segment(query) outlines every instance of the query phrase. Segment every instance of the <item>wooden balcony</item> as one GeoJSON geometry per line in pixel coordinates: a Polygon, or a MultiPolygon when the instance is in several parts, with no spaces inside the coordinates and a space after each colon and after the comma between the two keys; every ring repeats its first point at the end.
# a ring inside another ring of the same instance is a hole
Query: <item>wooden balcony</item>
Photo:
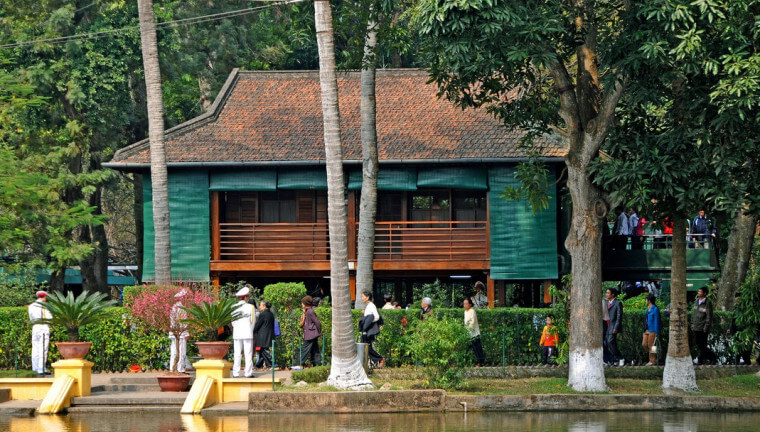
{"type": "MultiPolygon", "coordinates": [[[[320,271],[329,270],[330,249],[327,223],[220,223],[218,229],[211,231],[217,233],[218,239],[212,239],[211,271],[320,271]]],[[[399,221],[376,223],[375,270],[465,270],[488,269],[489,259],[487,221],[430,221],[418,222],[399,221]]],[[[356,223],[353,232],[349,232],[349,243],[356,242],[358,227],[356,223]]],[[[355,248],[349,247],[349,260],[356,261],[355,248]]]]}

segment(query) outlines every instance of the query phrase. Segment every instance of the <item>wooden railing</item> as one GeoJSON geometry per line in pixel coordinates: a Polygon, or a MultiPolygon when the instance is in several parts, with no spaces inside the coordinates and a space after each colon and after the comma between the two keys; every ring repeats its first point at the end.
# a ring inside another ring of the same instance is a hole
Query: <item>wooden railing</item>
{"type": "Polygon", "coordinates": [[[376,222],[375,251],[375,260],[384,260],[401,261],[410,260],[483,260],[488,258],[487,230],[485,221],[434,221],[414,222],[405,221],[401,222],[376,222]]]}
{"type": "MultiPolygon", "coordinates": [[[[400,221],[398,222],[378,222],[376,226],[375,249],[375,259],[382,261],[468,260],[488,260],[488,249],[486,221],[432,221],[416,222],[400,221]]],[[[219,244],[220,260],[258,261],[328,261],[330,252],[328,228],[327,223],[283,223],[279,224],[251,223],[221,223],[219,244]]]]}
{"type": "Polygon", "coordinates": [[[329,260],[329,239],[327,223],[220,223],[220,239],[219,243],[221,260],[266,261],[324,261],[329,260]]]}

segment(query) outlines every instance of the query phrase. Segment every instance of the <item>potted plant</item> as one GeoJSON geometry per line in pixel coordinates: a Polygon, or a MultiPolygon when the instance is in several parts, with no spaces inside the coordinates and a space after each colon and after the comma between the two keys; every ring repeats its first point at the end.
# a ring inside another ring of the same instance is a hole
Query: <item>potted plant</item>
{"type": "MultiPolygon", "coordinates": [[[[167,336],[171,334],[177,335],[174,339],[176,352],[179,353],[180,335],[188,331],[189,325],[185,321],[186,316],[183,308],[195,304],[212,301],[213,297],[208,293],[202,290],[195,290],[190,287],[174,286],[162,286],[148,285],[141,288],[132,294],[131,299],[127,306],[132,316],[145,327],[164,332],[167,336]]],[[[175,356],[174,363],[169,367],[170,371],[157,377],[163,391],[183,391],[189,384],[190,376],[184,373],[176,372],[179,356],[175,356]]]]}
{"type": "Polygon", "coordinates": [[[54,292],[47,296],[47,301],[43,303],[43,307],[51,313],[52,317],[40,321],[46,324],[65,327],[67,335],[67,342],[57,342],[56,345],[64,359],[83,359],[90,350],[92,343],[79,341],[79,331],[80,327],[97,321],[106,308],[116,305],[115,300],[108,300],[106,294],[98,292],[89,292],[85,290],[76,297],[71,293],[54,292]]]}
{"type": "Polygon", "coordinates": [[[229,298],[214,302],[204,302],[181,308],[189,315],[184,322],[201,331],[206,341],[195,342],[200,354],[204,359],[220,359],[224,358],[228,351],[231,343],[227,341],[221,341],[217,330],[228,325],[238,318],[237,303],[236,299],[229,298]]]}

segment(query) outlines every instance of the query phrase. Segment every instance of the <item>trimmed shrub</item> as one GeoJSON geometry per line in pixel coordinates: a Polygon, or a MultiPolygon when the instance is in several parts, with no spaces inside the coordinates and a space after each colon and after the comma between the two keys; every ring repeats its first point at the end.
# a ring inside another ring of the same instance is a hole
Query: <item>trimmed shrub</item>
{"type": "Polygon", "coordinates": [[[303,381],[309,383],[320,383],[324,382],[328,379],[330,371],[330,366],[316,366],[311,368],[302,370],[297,370],[292,372],[291,378],[293,383],[298,383],[296,382],[303,381]]]}
{"type": "Polygon", "coordinates": [[[461,382],[464,368],[472,363],[473,357],[469,350],[470,338],[463,324],[451,318],[434,316],[423,321],[419,321],[411,334],[409,346],[413,356],[417,363],[422,366],[426,377],[425,386],[435,388],[457,388],[461,382]]]}

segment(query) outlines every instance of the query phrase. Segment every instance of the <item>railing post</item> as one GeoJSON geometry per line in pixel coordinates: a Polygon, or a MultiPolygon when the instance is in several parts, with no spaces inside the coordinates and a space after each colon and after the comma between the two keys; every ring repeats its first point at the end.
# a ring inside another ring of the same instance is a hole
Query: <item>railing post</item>
{"type": "Polygon", "coordinates": [[[271,350],[271,358],[272,380],[272,390],[274,393],[275,389],[275,368],[276,364],[275,357],[275,340],[273,337],[272,341],[271,350]]]}
{"type": "Polygon", "coordinates": [[[505,364],[506,358],[505,359],[506,353],[505,349],[506,333],[504,332],[502,332],[502,368],[505,368],[505,364]]]}

